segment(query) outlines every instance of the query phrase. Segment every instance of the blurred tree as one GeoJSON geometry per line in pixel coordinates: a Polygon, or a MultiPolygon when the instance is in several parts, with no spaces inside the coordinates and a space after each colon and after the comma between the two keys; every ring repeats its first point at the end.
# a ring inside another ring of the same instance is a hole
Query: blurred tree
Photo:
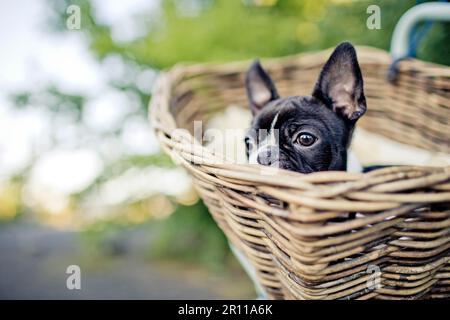
{"type": "MultiPolygon", "coordinates": [[[[250,4],[254,2],[219,0],[163,0],[159,20],[149,22],[149,27],[145,35],[128,43],[115,42],[108,26],[98,25],[92,17],[92,9],[88,2],[81,2],[83,11],[88,18],[84,28],[89,33],[93,50],[100,58],[114,52],[154,68],[167,68],[181,61],[223,61],[287,55],[305,51],[322,49],[334,46],[341,41],[349,40],[356,44],[373,46],[388,50],[392,33],[397,21],[404,12],[416,4],[414,0],[397,1],[389,0],[367,1],[308,0],[304,1],[288,0],[271,1],[262,6],[250,4]],[[372,4],[377,4],[381,9],[382,28],[378,30],[370,30],[366,27],[367,7],[372,4]],[[196,11],[192,12],[181,5],[187,2],[197,2],[196,11]]],[[[443,23],[431,30],[426,46],[431,49],[421,50],[420,58],[446,64],[450,64],[450,59],[448,53],[450,49],[449,24],[443,23]]]]}

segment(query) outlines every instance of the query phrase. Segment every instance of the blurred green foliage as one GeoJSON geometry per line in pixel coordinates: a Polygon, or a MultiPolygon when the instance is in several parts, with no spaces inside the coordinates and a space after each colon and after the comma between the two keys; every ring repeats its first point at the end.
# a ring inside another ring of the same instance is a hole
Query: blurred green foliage
{"type": "Polygon", "coordinates": [[[102,184],[107,182],[111,178],[119,175],[124,172],[128,169],[132,167],[137,168],[143,168],[151,166],[163,168],[174,168],[175,166],[168,155],[163,153],[157,153],[150,155],[131,155],[123,156],[116,160],[110,161],[104,169],[102,174],[96,178],[94,182],[87,188],[78,193],[73,195],[74,199],[80,199],[91,192],[97,188],[102,184]]]}
{"type": "MultiPolygon", "coordinates": [[[[197,0],[199,9],[195,14],[183,12],[181,3],[190,2],[186,0],[163,0],[161,13],[148,22],[148,30],[145,35],[127,43],[115,42],[108,26],[97,24],[93,16],[92,8],[87,1],[79,1],[84,12],[83,28],[90,34],[92,50],[102,58],[113,52],[118,53],[141,64],[160,69],[169,67],[181,61],[225,61],[286,55],[331,47],[344,40],[351,40],[354,44],[374,46],[388,50],[393,29],[402,14],[417,3],[413,0],[400,1],[390,0],[333,1],[329,0],[283,0],[273,1],[273,6],[262,6],[243,5],[244,1],[232,0],[197,0]],[[367,6],[377,4],[381,10],[381,30],[369,30],[366,26],[367,6]]],[[[419,50],[420,58],[446,64],[450,64],[450,39],[448,23],[436,23],[419,50]]]]}
{"type": "Polygon", "coordinates": [[[149,256],[152,258],[158,258],[163,259],[169,257],[176,257],[181,260],[192,263],[201,263],[219,272],[223,271],[229,262],[230,254],[225,236],[221,232],[217,230],[213,218],[207,213],[207,209],[203,203],[199,201],[195,205],[189,206],[179,205],[175,211],[165,220],[159,220],[154,222],[155,239],[152,242],[149,248],[149,256]]]}

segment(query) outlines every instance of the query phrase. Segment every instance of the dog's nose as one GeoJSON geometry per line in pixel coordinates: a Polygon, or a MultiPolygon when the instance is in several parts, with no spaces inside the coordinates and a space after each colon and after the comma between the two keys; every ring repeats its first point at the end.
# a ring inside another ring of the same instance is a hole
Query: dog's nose
{"type": "Polygon", "coordinates": [[[257,158],[258,163],[262,165],[269,166],[273,166],[277,164],[278,164],[279,158],[279,148],[274,146],[269,146],[259,151],[257,158]]]}

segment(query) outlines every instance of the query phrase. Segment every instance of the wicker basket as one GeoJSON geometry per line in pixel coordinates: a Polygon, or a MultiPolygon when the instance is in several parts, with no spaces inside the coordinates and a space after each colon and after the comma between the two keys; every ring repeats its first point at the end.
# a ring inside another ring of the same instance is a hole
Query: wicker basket
{"type": "MultiPolygon", "coordinates": [[[[216,221],[231,242],[243,252],[256,269],[258,280],[271,299],[395,299],[450,298],[450,167],[417,167],[405,166],[380,169],[365,174],[342,172],[322,172],[305,175],[281,170],[276,176],[261,175],[258,166],[231,163],[212,154],[192,137],[193,120],[207,120],[214,113],[231,104],[247,106],[243,82],[243,76],[249,62],[221,65],[180,65],[161,75],[157,82],[151,104],[151,121],[163,149],[190,172],[198,191],[216,221]],[[183,128],[190,132],[173,134],[175,128],[183,128]],[[362,213],[355,216],[348,213],[362,213]]],[[[385,80],[391,60],[387,52],[373,48],[359,47],[357,51],[364,78],[368,112],[357,125],[398,141],[430,150],[450,153],[450,68],[414,60],[405,60],[398,65],[400,71],[396,84],[391,84],[385,80]]],[[[278,86],[281,95],[297,95],[308,94],[331,51],[327,50],[322,52],[264,61],[265,65],[278,86]]]]}

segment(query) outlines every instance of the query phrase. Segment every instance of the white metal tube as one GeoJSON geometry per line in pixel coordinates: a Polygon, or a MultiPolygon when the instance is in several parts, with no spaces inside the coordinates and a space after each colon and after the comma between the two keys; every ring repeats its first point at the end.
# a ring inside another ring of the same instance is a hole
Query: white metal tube
{"type": "Polygon", "coordinates": [[[403,14],[396,26],[391,41],[391,55],[394,61],[408,56],[409,40],[409,36],[412,29],[418,22],[426,20],[439,21],[450,21],[450,3],[435,2],[433,3],[424,3],[413,7],[403,14]]]}

